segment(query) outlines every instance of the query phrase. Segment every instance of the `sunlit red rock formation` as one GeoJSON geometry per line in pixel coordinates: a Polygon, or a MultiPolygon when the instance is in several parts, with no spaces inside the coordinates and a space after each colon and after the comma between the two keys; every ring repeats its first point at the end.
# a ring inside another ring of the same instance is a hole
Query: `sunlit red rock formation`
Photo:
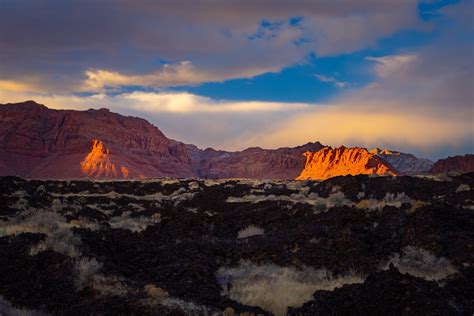
{"type": "MultiPolygon", "coordinates": [[[[53,110],[31,101],[21,103],[0,105],[0,175],[15,175],[28,178],[139,178],[168,177],[187,178],[191,177],[212,178],[248,178],[271,179],[323,179],[333,176],[345,174],[384,174],[399,174],[396,167],[405,173],[424,171],[431,162],[423,159],[418,159],[412,155],[385,150],[377,150],[371,153],[362,148],[324,148],[319,142],[311,143],[292,148],[266,149],[255,147],[237,152],[228,152],[209,148],[205,150],[167,138],[158,128],[141,118],[120,115],[105,109],[81,111],[67,110],[53,110]]],[[[437,163],[431,172],[440,172],[458,170],[473,171],[471,154],[459,160],[455,157],[437,163]]]]}
{"type": "Polygon", "coordinates": [[[91,177],[98,178],[127,178],[129,174],[129,170],[124,166],[116,167],[116,165],[111,162],[111,154],[109,149],[105,147],[103,143],[99,140],[93,140],[91,152],[87,155],[81,163],[81,169],[84,175],[91,177]]]}
{"type": "Polygon", "coordinates": [[[131,178],[142,177],[193,177],[194,174],[185,144],[166,138],[160,130],[142,118],[121,116],[106,109],[81,111],[65,110],[53,110],[29,100],[25,103],[0,105],[0,171],[2,175],[16,175],[32,178],[77,178],[86,176],[97,177],[122,177],[126,175],[131,178]],[[102,144],[96,143],[93,148],[93,139],[100,140],[102,144]]]}
{"type": "Polygon", "coordinates": [[[83,111],[63,110],[53,110],[29,100],[25,103],[0,105],[0,175],[16,175],[32,178],[77,178],[82,177],[107,178],[180,177],[234,178],[294,179],[303,169],[305,161],[302,153],[308,150],[316,151],[323,147],[320,143],[310,143],[299,147],[270,150],[258,148],[252,148],[239,152],[228,152],[211,149],[202,150],[192,145],[188,145],[166,138],[160,130],[143,119],[123,116],[104,109],[83,111]]]}
{"type": "Polygon", "coordinates": [[[397,175],[398,171],[387,162],[376,155],[368,152],[366,148],[347,148],[343,146],[336,148],[326,147],[319,151],[315,152],[305,152],[306,162],[305,167],[301,173],[296,179],[301,180],[321,180],[336,176],[346,175],[369,174],[384,174],[397,175]]]}
{"type": "Polygon", "coordinates": [[[293,179],[299,175],[305,164],[305,160],[303,154],[306,151],[317,151],[324,147],[319,142],[315,142],[292,148],[264,149],[256,147],[237,152],[218,151],[210,148],[203,151],[198,149],[195,146],[187,145],[192,158],[194,169],[199,177],[216,179],[221,178],[248,178],[271,179],[293,179]]]}
{"type": "Polygon", "coordinates": [[[430,171],[430,173],[435,174],[450,172],[474,172],[474,154],[467,154],[463,156],[456,156],[438,160],[433,166],[430,171]]]}
{"type": "Polygon", "coordinates": [[[400,152],[386,149],[375,148],[369,151],[370,153],[375,154],[391,164],[395,169],[404,174],[417,174],[424,173],[428,172],[433,165],[434,164],[431,160],[419,158],[411,154],[405,153],[400,152]]]}

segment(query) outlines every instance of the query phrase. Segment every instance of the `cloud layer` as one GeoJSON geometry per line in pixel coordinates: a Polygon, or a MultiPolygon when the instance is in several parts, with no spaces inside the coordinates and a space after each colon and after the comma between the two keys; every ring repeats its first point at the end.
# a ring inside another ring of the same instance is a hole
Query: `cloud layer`
{"type": "Polygon", "coordinates": [[[319,56],[346,53],[376,45],[378,39],[408,28],[421,28],[425,25],[417,17],[417,0],[397,1],[344,0],[338,1],[312,0],[276,1],[253,0],[231,1],[192,1],[142,0],[66,1],[55,0],[43,1],[2,1],[0,15],[0,69],[3,79],[35,84],[41,91],[74,90],[85,88],[95,91],[111,86],[133,84],[157,87],[193,84],[210,81],[220,81],[232,78],[250,77],[270,71],[276,71],[300,61],[309,53],[314,52],[319,56]]]}
{"type": "Polygon", "coordinates": [[[0,13],[0,103],[32,99],[54,108],[85,109],[107,107],[116,112],[144,117],[154,123],[170,137],[201,146],[235,150],[251,146],[277,147],[298,145],[310,141],[319,141],[331,145],[383,146],[433,158],[474,151],[474,98],[472,86],[474,75],[472,34],[474,30],[471,16],[465,12],[473,12],[473,1],[462,1],[439,10],[440,17],[431,22],[423,21],[418,14],[419,1],[382,1],[360,0],[322,1],[306,0],[284,1],[219,1],[123,1],[26,1],[2,2],[0,13]],[[219,100],[186,92],[177,92],[176,86],[193,86],[208,82],[219,82],[239,78],[250,78],[270,72],[278,73],[282,68],[302,62],[309,53],[319,56],[337,56],[364,49],[368,51],[362,58],[373,76],[371,82],[362,86],[316,70],[312,78],[336,87],[345,87],[337,95],[323,103],[297,103],[219,100]],[[380,39],[407,29],[423,32],[430,30],[437,36],[428,43],[408,48],[399,47],[387,53],[373,54],[380,39]]]}

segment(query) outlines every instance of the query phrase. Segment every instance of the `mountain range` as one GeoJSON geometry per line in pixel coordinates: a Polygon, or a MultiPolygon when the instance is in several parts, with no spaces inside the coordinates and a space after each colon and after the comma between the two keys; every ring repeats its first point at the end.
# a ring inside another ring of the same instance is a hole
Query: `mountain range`
{"type": "Polygon", "coordinates": [[[107,109],[81,111],[69,110],[54,110],[33,101],[0,105],[0,175],[15,175],[28,178],[146,178],[165,177],[218,179],[223,178],[288,179],[324,179],[338,175],[355,174],[390,174],[394,175],[428,173],[440,173],[454,171],[474,171],[474,155],[450,157],[435,163],[427,159],[420,159],[411,154],[376,148],[372,150],[357,147],[351,148],[344,147],[332,148],[316,142],[290,148],[266,149],[254,147],[241,151],[231,152],[209,148],[202,150],[195,146],[167,138],[159,129],[144,119],[112,113],[107,109]]]}

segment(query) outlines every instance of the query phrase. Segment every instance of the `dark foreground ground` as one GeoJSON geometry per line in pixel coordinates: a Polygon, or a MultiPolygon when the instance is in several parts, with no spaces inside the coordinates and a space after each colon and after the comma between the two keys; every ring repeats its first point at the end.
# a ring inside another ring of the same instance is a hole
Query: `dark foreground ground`
{"type": "Polygon", "coordinates": [[[334,178],[321,183],[301,181],[227,181],[171,180],[102,182],[84,181],[28,181],[12,177],[0,178],[0,315],[86,314],[223,315],[307,315],[348,314],[367,315],[399,314],[474,315],[474,173],[431,178],[350,176],[334,178]]]}

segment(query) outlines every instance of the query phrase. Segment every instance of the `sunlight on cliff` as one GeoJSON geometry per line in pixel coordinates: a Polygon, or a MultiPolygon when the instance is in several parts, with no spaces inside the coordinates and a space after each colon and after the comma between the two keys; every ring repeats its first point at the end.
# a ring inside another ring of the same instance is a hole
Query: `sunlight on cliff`
{"type": "Polygon", "coordinates": [[[127,178],[129,175],[129,170],[124,166],[116,167],[116,165],[111,162],[110,153],[110,149],[106,148],[103,142],[94,138],[93,142],[92,149],[89,153],[81,162],[81,170],[84,175],[91,177],[97,177],[116,178],[120,177],[127,178]]]}
{"type": "Polygon", "coordinates": [[[367,149],[358,147],[348,148],[342,146],[337,148],[326,147],[319,151],[315,152],[305,152],[306,162],[304,168],[296,179],[299,180],[322,180],[337,176],[364,174],[384,174],[397,175],[398,173],[391,165],[374,154],[367,151],[367,149]]]}

